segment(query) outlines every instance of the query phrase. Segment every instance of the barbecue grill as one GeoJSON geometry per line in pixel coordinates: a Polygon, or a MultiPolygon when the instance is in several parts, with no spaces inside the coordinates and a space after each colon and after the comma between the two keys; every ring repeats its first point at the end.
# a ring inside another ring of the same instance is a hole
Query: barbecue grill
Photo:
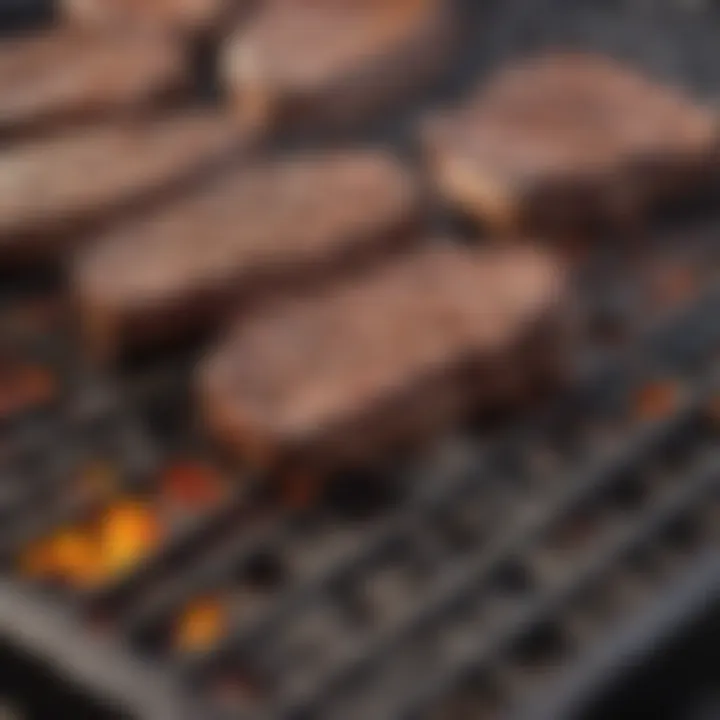
{"type": "MultiPolygon", "coordinates": [[[[8,392],[33,369],[29,391],[3,406],[0,470],[0,638],[0,712],[31,718],[82,717],[146,719],[317,718],[350,720],[652,717],[670,720],[720,717],[720,444],[720,232],[719,189],[689,205],[660,212],[640,238],[604,238],[580,265],[578,319],[583,343],[573,355],[569,388],[546,392],[529,411],[472,423],[413,457],[391,458],[384,467],[334,478],[321,487],[303,477],[284,484],[232,470],[207,442],[193,416],[187,379],[198,349],[182,349],[103,375],[84,363],[63,304],[61,281],[51,273],[6,277],[0,286],[0,342],[8,392]],[[128,570],[87,586],[70,588],[32,575],[43,544],[121,502],[150,510],[162,519],[164,531],[128,570]],[[190,510],[177,495],[178,472],[193,496],[190,510]]],[[[468,36],[454,74],[424,105],[453,98],[509,57],[558,44],[597,49],[637,62],[661,78],[680,82],[710,101],[720,89],[720,8],[709,2],[602,0],[469,0],[458,3],[468,36]]],[[[409,127],[421,106],[412,104],[362,132],[408,149],[409,127]]],[[[4,1],[2,18],[7,29],[44,22],[51,13],[39,3],[4,1]]],[[[321,142],[293,136],[278,143],[321,142]]]]}

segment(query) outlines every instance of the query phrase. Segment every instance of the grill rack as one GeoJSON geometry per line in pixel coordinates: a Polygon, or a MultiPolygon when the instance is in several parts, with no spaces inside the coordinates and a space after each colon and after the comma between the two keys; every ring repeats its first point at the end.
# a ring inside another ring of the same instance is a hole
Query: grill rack
{"type": "MultiPolygon", "coordinates": [[[[22,496],[0,496],[0,512],[15,519],[0,531],[0,556],[7,560],[8,579],[0,585],[1,631],[61,662],[94,690],[143,717],[373,717],[420,717],[435,703],[447,714],[448,695],[461,703],[464,680],[471,679],[474,712],[485,703],[488,717],[505,717],[529,690],[522,670],[523,644],[554,647],[553,634],[572,638],[575,655],[557,653],[557,662],[574,660],[608,625],[595,619],[594,632],[576,630],[588,593],[611,595],[628,582],[642,585],[634,602],[661,591],[700,552],[717,548],[709,519],[717,518],[719,468],[708,418],[708,399],[718,390],[715,365],[720,333],[713,320],[720,308],[719,253],[712,247],[718,221],[700,221],[690,234],[680,221],[683,237],[653,242],[652,260],[680,255],[693,261],[703,292],[691,302],[653,318],[655,297],[643,297],[636,278],[649,268],[625,258],[603,270],[588,313],[614,314],[626,333],[616,354],[592,336],[578,363],[578,386],[559,400],[541,404],[537,418],[510,424],[479,442],[476,430],[448,441],[407,466],[387,468],[379,478],[351,478],[344,487],[351,492],[359,482],[388,483],[396,495],[368,519],[349,520],[328,509],[290,510],[282,507],[260,478],[238,477],[238,490],[219,511],[182,523],[172,541],[130,574],[95,592],[76,594],[26,586],[12,572],[12,557],[28,540],[89,512],[95,503],[64,496],[62,480],[81,455],[111,454],[121,460],[129,487],[149,491],[166,457],[188,442],[200,455],[209,452],[195,428],[164,428],[168,414],[180,417],[191,358],[169,358],[156,369],[119,378],[97,377],[86,368],[64,333],[27,342],[30,351],[61,370],[77,393],[50,412],[24,418],[4,429],[13,457],[3,466],[4,486],[20,487],[22,496]],[[209,652],[183,657],[161,648],[159,640],[184,602],[260,561],[271,566],[284,562],[295,573],[257,603],[257,613],[209,652]],[[581,559],[565,560],[568,576],[562,584],[542,556],[544,544],[566,524],[601,514],[604,507],[611,517],[609,534],[593,538],[581,559]],[[658,375],[682,382],[682,402],[658,422],[634,423],[627,418],[634,392],[658,375]],[[254,705],[246,698],[212,699],[212,683],[221,674],[254,672],[276,683],[269,696],[254,705]],[[312,667],[306,656],[288,660],[305,611],[316,643],[340,652],[308,679],[298,672],[312,667]],[[387,582],[370,587],[369,573],[404,558],[412,563],[411,591],[387,582]],[[429,663],[464,614],[466,643],[429,663]],[[326,563],[303,577],[297,558],[303,539],[324,530],[304,558],[326,563]],[[683,523],[699,533],[685,554],[665,538],[683,523]],[[381,593],[375,604],[389,613],[383,625],[367,628],[368,603],[368,590],[381,593]],[[398,677],[396,671],[411,670],[416,657],[426,657],[420,676],[398,677]],[[48,459],[48,467],[24,469],[28,457],[48,459]],[[638,581],[636,565],[662,567],[638,581]],[[485,537],[478,535],[477,508],[484,509],[485,537]],[[107,624],[98,635],[87,627],[99,617],[107,624]],[[539,628],[547,633],[544,641],[532,641],[539,628]],[[321,557],[326,545],[338,556],[321,557]]],[[[482,50],[496,61],[519,39],[526,48],[552,39],[536,29],[549,8],[578,17],[577,5],[595,6],[595,23],[613,16],[592,3],[545,2],[490,4],[485,12],[495,31],[482,50]]],[[[659,24],[666,29],[677,13],[670,2],[657,2],[659,24]]],[[[467,80],[461,72],[456,86],[442,91],[451,95],[467,80]]],[[[636,9],[629,25],[648,20],[636,9]]],[[[3,307],[17,307],[11,292],[3,307]]]]}
{"type": "MultiPolygon", "coordinates": [[[[562,521],[574,520],[577,508],[597,507],[615,494],[615,505],[638,503],[633,471],[673,449],[676,481],[693,470],[692,449],[712,447],[713,437],[701,423],[717,386],[712,366],[720,343],[720,331],[712,320],[720,307],[720,285],[710,281],[696,301],[658,320],[642,340],[628,340],[628,348],[592,370],[575,391],[540,412],[540,417],[506,429],[485,448],[471,442],[452,444],[436,461],[443,470],[429,466],[421,477],[412,477],[412,493],[395,511],[349,529],[355,543],[343,547],[331,533],[324,543],[343,550],[312,575],[297,578],[275,602],[263,601],[259,618],[208,654],[160,663],[164,674],[192,683],[222,667],[230,651],[248,648],[250,657],[287,623],[292,630],[304,608],[323,607],[320,600],[354,576],[367,582],[367,572],[378,559],[387,563],[389,549],[427,553],[426,562],[444,567],[433,587],[437,589],[414,610],[373,636],[342,664],[334,665],[324,681],[312,684],[313,688],[335,689],[399,647],[446,615],[473,591],[473,579],[478,577],[480,595],[520,592],[532,613],[548,612],[577,591],[585,574],[574,576],[572,587],[543,594],[538,582],[524,577],[545,536],[562,521]],[[530,450],[558,443],[558,424],[566,430],[574,426],[573,416],[594,430],[607,421],[616,426],[592,462],[571,445],[565,470],[551,466],[549,473],[528,472],[508,464],[534,438],[530,450]],[[507,532],[486,531],[493,541],[484,546],[477,537],[468,542],[474,553],[448,566],[433,531],[442,526],[443,515],[479,506],[502,518],[507,532]],[[685,384],[682,404],[659,422],[627,423],[618,411],[627,410],[627,402],[661,367],[663,377],[672,376],[685,384]]],[[[228,571],[260,554],[285,556],[314,525],[315,532],[322,519],[311,509],[308,518],[274,514],[253,533],[233,533],[219,542],[226,547],[221,553],[213,542],[167,584],[159,583],[155,568],[189,542],[217,526],[217,516],[197,522],[174,544],[168,545],[138,573],[98,593],[66,599],[80,616],[97,606],[120,605],[115,621],[121,638],[142,639],[146,630],[215,578],[227,579],[228,571]],[[144,575],[154,581],[151,593],[136,581],[144,575]]],[[[706,511],[717,494],[718,467],[715,461],[688,484],[690,488],[657,507],[640,503],[622,525],[628,535],[618,548],[592,548],[599,568],[650,536],[696,505],[706,511]]],[[[438,675],[436,693],[481,661],[484,644],[467,650],[438,675]]],[[[128,457],[148,457],[145,446],[152,435],[133,422],[132,412],[113,415],[129,427],[128,457]]],[[[257,509],[257,486],[250,484],[231,506],[220,511],[223,519],[235,519],[244,502],[257,509]]],[[[323,706],[324,698],[311,692],[302,702],[290,692],[281,701],[280,716],[298,706],[323,706]]],[[[531,619],[521,622],[519,616],[498,634],[494,658],[531,619]]],[[[419,699],[407,694],[408,712],[419,702],[433,697],[430,682],[419,699]]],[[[373,717],[395,717],[400,708],[373,709],[373,717]]],[[[41,523],[48,528],[59,522],[55,511],[41,523]]],[[[281,641],[273,662],[289,656],[281,641]]],[[[16,547],[27,541],[27,531],[10,543],[16,547]]],[[[712,245],[702,258],[710,268],[712,245]]],[[[398,602],[406,611],[412,606],[407,597],[398,602]]],[[[284,677],[298,677],[285,667],[284,677]]],[[[21,515],[17,524],[27,528],[21,515]]],[[[266,668],[272,668],[272,652],[266,668]]]]}

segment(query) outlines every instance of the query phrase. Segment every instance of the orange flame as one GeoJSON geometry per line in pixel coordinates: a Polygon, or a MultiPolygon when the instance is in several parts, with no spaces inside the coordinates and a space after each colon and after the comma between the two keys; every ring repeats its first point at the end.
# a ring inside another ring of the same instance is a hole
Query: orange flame
{"type": "Polygon", "coordinates": [[[19,560],[20,571],[26,576],[38,580],[59,580],[73,587],[80,588],[95,586],[112,577],[127,571],[158,544],[162,538],[161,526],[153,509],[143,502],[124,498],[108,507],[95,523],[83,523],[62,529],[55,533],[32,544],[21,553],[19,560]]]}
{"type": "Polygon", "coordinates": [[[96,584],[102,577],[102,559],[91,537],[80,528],[68,528],[60,531],[54,536],[41,540],[27,548],[20,558],[21,569],[24,574],[35,579],[56,579],[64,581],[76,587],[87,587],[96,584]]]}
{"type": "Polygon", "coordinates": [[[180,616],[177,624],[174,638],[177,649],[188,652],[204,650],[212,646],[222,635],[227,625],[227,618],[223,607],[217,598],[207,597],[196,600],[187,606],[180,616]]]}
{"type": "Polygon", "coordinates": [[[113,504],[107,509],[100,521],[98,536],[106,571],[112,575],[125,571],[159,544],[162,538],[160,523],[152,509],[142,502],[130,500],[124,500],[113,504]]]}

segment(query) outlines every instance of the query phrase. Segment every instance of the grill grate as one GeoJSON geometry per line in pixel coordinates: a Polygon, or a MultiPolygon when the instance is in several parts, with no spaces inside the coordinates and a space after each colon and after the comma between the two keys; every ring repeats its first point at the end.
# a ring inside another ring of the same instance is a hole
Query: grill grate
{"type": "MultiPolygon", "coordinates": [[[[579,318],[585,341],[573,361],[571,389],[539,399],[532,417],[473,424],[414,458],[397,458],[375,472],[344,476],[321,488],[295,477],[293,489],[230,469],[214,452],[193,419],[188,389],[194,354],[165,357],[107,378],[90,370],[76,348],[67,312],[57,305],[56,277],[0,284],[0,356],[40,365],[55,379],[54,390],[30,411],[0,418],[0,552],[5,576],[0,584],[0,631],[71,671],[93,690],[141,718],[292,717],[337,718],[504,718],[521,711],[628,616],[668,591],[695,558],[718,551],[720,405],[720,256],[717,214],[706,204],[659,220],[647,245],[624,249],[610,242],[579,273],[579,318]],[[89,522],[119,495],[138,498],[163,519],[165,538],[128,569],[85,589],[32,580],[17,565],[29,546],[59,529],[89,522]],[[209,466],[224,482],[221,501],[194,512],[179,509],[167,490],[168,467],[209,466]],[[176,647],[190,615],[207,637],[191,650],[176,647]]],[[[720,86],[717,38],[720,10],[664,1],[635,3],[565,0],[475,3],[462,3],[475,37],[457,73],[432,102],[454,97],[508,56],[559,42],[599,48],[643,62],[662,77],[679,79],[707,97],[720,86]]],[[[404,141],[416,107],[368,131],[404,141]]]]}
{"type": "MultiPolygon", "coordinates": [[[[61,599],[78,622],[95,625],[99,615],[106,633],[184,688],[198,688],[209,703],[229,712],[285,716],[302,710],[320,718],[357,713],[356,717],[411,717],[465,678],[490,668],[492,684],[507,702],[527,686],[548,652],[577,650],[582,635],[568,628],[583,625],[585,635],[601,632],[578,601],[594,586],[611,596],[620,588],[624,603],[648,597],[664,572],[682,564],[683,543],[690,554],[709,545],[719,477],[713,400],[720,391],[715,364],[720,337],[714,318],[720,307],[720,289],[709,273],[712,247],[703,258],[708,279],[691,304],[672,309],[594,366],[581,365],[576,386],[518,425],[511,421],[483,443],[472,429],[401,468],[393,478],[342,478],[346,489],[307,509],[284,508],[262,482],[249,480],[223,508],[195,519],[130,574],[90,592],[70,593],[45,588],[54,603],[61,599]],[[182,609],[202,597],[223,597],[232,620],[217,643],[201,652],[179,652],[168,645],[182,609]],[[363,482],[392,482],[396,496],[370,518],[348,518],[331,501],[363,482]],[[227,677],[234,678],[238,693],[227,692],[227,677]],[[429,678],[419,688],[417,676],[429,678]]],[[[79,383],[106,397],[103,411],[121,466],[130,469],[127,488],[153,488],[165,454],[141,421],[148,397],[129,407],[99,384],[79,383]]],[[[37,501],[18,511],[3,544],[8,556],[56,524],[86,514],[93,503],[83,502],[39,512],[37,501]]],[[[80,425],[55,446],[96,449],[80,425]]],[[[46,500],[65,486],[46,482],[38,496],[46,500]]]]}

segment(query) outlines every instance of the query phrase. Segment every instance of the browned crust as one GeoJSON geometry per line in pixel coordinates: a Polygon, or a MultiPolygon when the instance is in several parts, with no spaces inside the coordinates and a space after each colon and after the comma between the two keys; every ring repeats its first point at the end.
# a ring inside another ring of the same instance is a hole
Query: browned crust
{"type": "MultiPolygon", "coordinates": [[[[244,118],[262,116],[266,122],[279,126],[302,130],[348,128],[363,122],[385,109],[409,98],[420,89],[429,86],[441,76],[450,61],[456,38],[456,18],[451,4],[441,0],[393,0],[383,3],[368,3],[367,14],[377,14],[377,25],[382,26],[394,12],[407,14],[409,23],[415,23],[415,27],[400,41],[375,55],[360,56],[351,68],[338,72],[321,85],[310,87],[297,86],[283,75],[283,59],[287,64],[287,70],[291,70],[294,63],[292,37],[281,54],[273,53],[279,63],[269,72],[262,62],[263,41],[255,37],[255,26],[252,20],[227,41],[222,54],[221,71],[225,86],[238,115],[244,118]]],[[[300,6],[293,8],[289,4],[280,10],[281,14],[294,13],[300,18],[305,10],[300,6]]],[[[260,10],[254,20],[259,24],[270,25],[260,10]]],[[[336,29],[340,33],[350,29],[341,23],[336,29]]],[[[273,12],[272,3],[267,6],[268,15],[273,12]]]]}
{"type": "MultiPolygon", "coordinates": [[[[528,327],[516,333],[508,346],[484,351],[472,350],[458,355],[449,363],[430,370],[421,376],[407,377],[405,383],[375,401],[358,406],[357,412],[294,437],[286,436],[268,420],[261,423],[223,383],[222,372],[218,376],[218,358],[224,363],[230,362],[228,356],[222,356],[223,346],[200,367],[198,375],[198,394],[201,411],[212,434],[242,461],[266,470],[291,468],[303,472],[325,473],[350,465],[371,463],[387,453],[418,443],[445,430],[479,408],[487,409],[521,401],[529,393],[547,383],[560,381],[564,377],[565,343],[569,333],[558,299],[536,315],[528,327]]],[[[384,310],[392,314],[392,306],[384,310]]],[[[241,322],[237,332],[243,333],[241,322]]]]}
{"type": "Polygon", "coordinates": [[[6,204],[0,216],[0,263],[12,265],[60,260],[67,251],[114,223],[163,203],[212,174],[246,146],[248,141],[235,124],[220,116],[207,113],[185,113],[134,122],[123,122],[49,136],[35,143],[14,146],[0,153],[0,167],[6,204]]]}
{"type": "Polygon", "coordinates": [[[464,106],[429,119],[420,131],[429,173],[441,198],[500,237],[521,233],[565,234],[602,228],[633,229],[654,204],[693,193],[719,171],[718,124],[714,114],[675,91],[613,61],[589,54],[550,54],[522,62],[499,73],[464,106]],[[647,135],[637,131],[638,116],[646,105],[647,135]],[[583,115],[580,109],[589,102],[604,112],[583,115]],[[533,166],[530,158],[539,152],[548,166],[533,166]],[[673,131],[663,109],[667,107],[677,131],[673,131]],[[576,162],[569,160],[574,151],[576,162]]]}
{"type": "Polygon", "coordinates": [[[153,114],[186,96],[191,84],[191,72],[186,51],[182,44],[168,37],[150,33],[110,32],[94,34],[56,28],[34,36],[12,40],[0,47],[0,137],[7,138],[25,137],[99,120],[129,118],[153,114]]]}
{"type": "Polygon", "coordinates": [[[164,31],[186,35],[203,35],[220,31],[223,25],[240,17],[256,4],[256,0],[195,0],[191,3],[181,0],[61,0],[61,13],[69,24],[94,31],[108,29],[116,30],[122,28],[164,31]]]}
{"type": "MultiPolygon", "coordinates": [[[[250,167],[222,179],[196,193],[197,211],[192,205],[192,200],[165,207],[160,216],[183,218],[184,231],[202,237],[203,199],[227,196],[225,226],[219,230],[226,240],[237,236],[237,243],[243,243],[243,222],[260,223],[284,239],[275,254],[239,264],[222,278],[210,283],[191,274],[183,286],[173,287],[151,303],[145,302],[135,293],[108,299],[105,286],[96,276],[110,270],[106,261],[99,270],[92,263],[112,243],[127,247],[132,240],[137,264],[143,262],[143,255],[153,243],[154,216],[104,239],[84,253],[75,267],[75,280],[86,345],[92,356],[104,361],[136,350],[159,347],[210,333],[229,315],[235,314],[240,306],[248,313],[265,299],[296,295],[358,273],[368,266],[416,244],[419,238],[419,223],[422,210],[422,193],[412,174],[397,161],[392,160],[393,184],[388,190],[404,200],[365,227],[338,224],[337,243],[306,256],[300,253],[294,261],[292,238],[297,237],[291,226],[284,230],[275,227],[263,208],[252,218],[231,215],[240,201],[231,189],[245,175],[253,175],[250,167]]],[[[330,203],[341,204],[352,200],[332,195],[332,188],[327,188],[328,204],[326,213],[343,212],[330,203]]],[[[196,248],[186,248],[178,252],[206,252],[200,239],[196,248]]],[[[367,207],[368,216],[372,218],[373,207],[367,207]]],[[[359,157],[369,154],[360,150],[359,157]]]]}

